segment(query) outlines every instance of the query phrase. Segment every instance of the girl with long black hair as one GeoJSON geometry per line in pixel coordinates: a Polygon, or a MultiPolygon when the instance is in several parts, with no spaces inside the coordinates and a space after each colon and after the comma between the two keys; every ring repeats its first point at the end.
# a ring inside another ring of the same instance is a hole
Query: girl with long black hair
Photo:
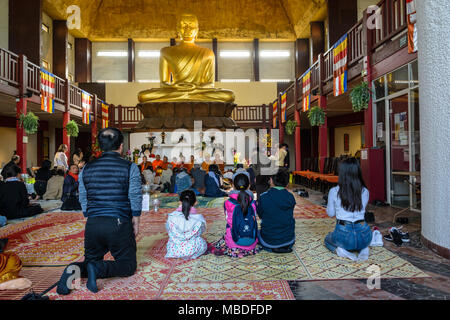
{"type": "Polygon", "coordinates": [[[211,252],[217,255],[227,255],[231,257],[242,257],[255,254],[259,252],[257,235],[256,210],[256,205],[253,199],[253,194],[248,189],[250,185],[250,180],[248,172],[238,172],[233,177],[233,182],[234,190],[229,193],[229,198],[224,205],[224,211],[227,224],[225,234],[222,238],[211,246],[211,252]],[[244,219],[248,219],[248,224],[249,228],[255,228],[254,238],[252,237],[245,238],[245,240],[239,239],[236,244],[235,237],[236,233],[233,230],[236,219],[234,219],[234,213],[241,211],[244,219]],[[234,210],[238,205],[240,210],[234,210]]]}
{"type": "Polygon", "coordinates": [[[327,214],[331,217],[337,216],[337,223],[334,232],[327,235],[325,239],[325,245],[330,251],[335,252],[338,256],[361,261],[367,260],[369,256],[369,245],[372,239],[372,234],[371,229],[364,219],[365,212],[369,199],[369,192],[363,180],[361,170],[357,159],[353,158],[349,158],[342,161],[339,165],[339,175],[338,186],[331,189],[328,196],[327,214]],[[358,256],[350,251],[354,251],[359,252],[358,256]]]}
{"type": "Polygon", "coordinates": [[[195,207],[194,207],[197,201],[195,193],[191,190],[186,190],[180,193],[180,207],[169,215],[166,223],[166,227],[169,237],[167,245],[167,251],[166,258],[173,258],[194,259],[204,254],[207,250],[207,243],[201,236],[206,229],[206,222],[204,218],[201,214],[197,214],[195,207]]]}

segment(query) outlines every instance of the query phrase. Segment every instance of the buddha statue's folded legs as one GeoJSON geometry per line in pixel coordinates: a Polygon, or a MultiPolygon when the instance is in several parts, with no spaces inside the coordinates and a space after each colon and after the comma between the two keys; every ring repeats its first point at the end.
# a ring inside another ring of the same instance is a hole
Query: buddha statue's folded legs
{"type": "Polygon", "coordinates": [[[155,88],[140,92],[138,96],[139,103],[161,102],[174,101],[178,102],[187,101],[197,101],[220,102],[232,103],[235,99],[234,91],[220,89],[210,88],[197,88],[193,90],[181,90],[174,88],[155,88]]]}

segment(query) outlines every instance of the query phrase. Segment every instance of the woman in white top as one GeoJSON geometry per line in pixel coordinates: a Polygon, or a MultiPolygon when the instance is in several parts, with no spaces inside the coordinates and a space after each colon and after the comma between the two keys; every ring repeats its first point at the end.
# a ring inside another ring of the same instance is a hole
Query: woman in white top
{"type": "Polygon", "coordinates": [[[372,238],[372,234],[370,226],[365,221],[365,212],[369,199],[369,192],[364,183],[358,161],[354,158],[349,158],[341,162],[339,166],[339,175],[338,186],[333,188],[329,191],[328,198],[327,214],[331,217],[337,216],[337,223],[334,232],[328,234],[325,239],[325,246],[331,251],[341,257],[345,257],[355,261],[357,260],[362,261],[367,260],[369,256],[369,245],[372,238]],[[355,251],[360,252],[358,256],[349,251],[355,251]]]}
{"type": "Polygon", "coordinates": [[[58,148],[58,150],[55,155],[54,159],[54,163],[53,166],[56,167],[62,168],[66,171],[69,169],[68,164],[68,159],[66,153],[68,150],[68,149],[67,145],[63,144],[58,148]]]}

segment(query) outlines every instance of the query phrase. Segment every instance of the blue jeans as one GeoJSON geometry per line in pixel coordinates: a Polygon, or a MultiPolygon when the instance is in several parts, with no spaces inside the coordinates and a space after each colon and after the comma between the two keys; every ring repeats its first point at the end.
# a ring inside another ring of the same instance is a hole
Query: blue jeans
{"type": "Polygon", "coordinates": [[[368,247],[372,239],[372,232],[370,227],[367,223],[347,224],[345,226],[338,223],[337,222],[334,232],[328,234],[325,238],[325,245],[330,251],[335,252],[338,246],[348,251],[360,251],[363,249],[368,247]]]}
{"type": "Polygon", "coordinates": [[[7,218],[5,217],[0,215],[0,227],[4,227],[2,226],[6,225],[7,221],[7,218]]]}

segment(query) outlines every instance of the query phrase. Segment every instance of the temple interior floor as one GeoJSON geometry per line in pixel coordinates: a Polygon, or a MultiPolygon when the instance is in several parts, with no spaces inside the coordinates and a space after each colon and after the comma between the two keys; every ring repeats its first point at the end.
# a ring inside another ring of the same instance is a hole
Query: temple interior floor
{"type": "MultiPolygon", "coordinates": [[[[429,278],[387,279],[381,279],[381,289],[369,290],[366,279],[354,280],[299,281],[287,281],[292,293],[291,297],[298,300],[332,300],[387,299],[391,300],[398,299],[418,300],[433,299],[446,300],[450,299],[450,261],[439,256],[422,245],[420,238],[421,219],[419,212],[407,212],[404,216],[409,218],[409,223],[404,226],[404,231],[409,232],[411,243],[404,243],[400,248],[390,242],[384,241],[384,247],[429,275],[429,278]]],[[[375,213],[375,222],[371,226],[377,226],[383,235],[388,233],[388,228],[399,225],[392,222],[394,214],[400,209],[389,207],[377,207],[369,205],[368,210],[375,213]]],[[[54,284],[63,270],[60,265],[53,269],[52,274],[41,274],[42,280],[33,287],[36,292],[42,292],[54,284]]],[[[324,206],[323,194],[314,190],[307,189],[309,193],[309,201],[316,205],[324,206]]],[[[39,201],[46,211],[43,215],[49,212],[59,212],[60,201],[39,201]]],[[[0,299],[20,299],[28,290],[24,292],[18,292],[12,293],[0,292],[0,299]]],[[[24,219],[19,221],[12,221],[13,224],[25,223],[24,219]]],[[[32,268],[24,268],[24,276],[32,268]]],[[[293,190],[300,186],[289,186],[293,190]]],[[[37,219],[33,217],[25,220],[37,219]]],[[[295,194],[296,199],[300,197],[295,194]]],[[[199,295],[198,299],[203,298],[199,295]]]]}

